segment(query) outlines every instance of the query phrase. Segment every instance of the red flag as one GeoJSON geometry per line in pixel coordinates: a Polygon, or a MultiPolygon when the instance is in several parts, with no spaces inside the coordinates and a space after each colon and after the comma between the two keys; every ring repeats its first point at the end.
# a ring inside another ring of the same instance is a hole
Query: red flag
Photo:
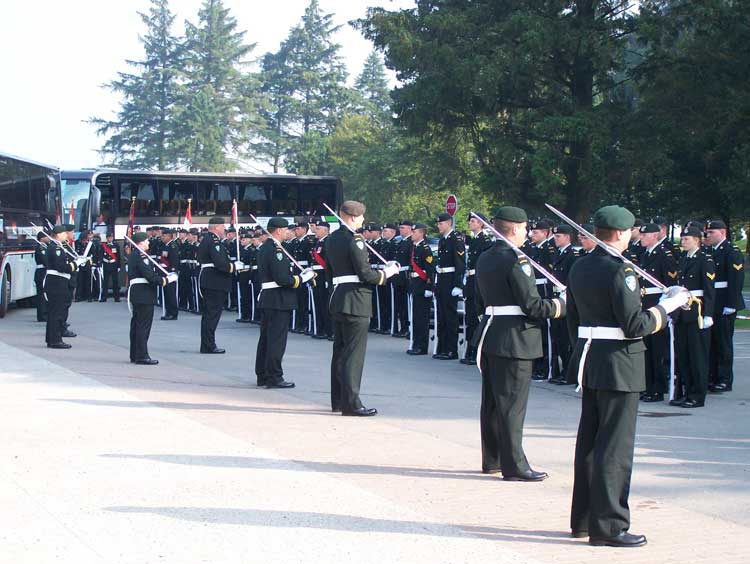
{"type": "Polygon", "coordinates": [[[236,199],[233,199],[232,214],[232,218],[231,223],[236,227],[238,224],[238,210],[237,203],[236,199]]]}
{"type": "Polygon", "coordinates": [[[71,224],[75,224],[75,216],[74,201],[75,200],[71,199],[71,205],[69,215],[69,223],[71,224]]]}
{"type": "Polygon", "coordinates": [[[60,224],[61,222],[61,215],[62,215],[60,207],[60,201],[56,196],[55,201],[55,224],[60,224]]]}
{"type": "Polygon", "coordinates": [[[191,227],[192,223],[192,216],[191,207],[192,199],[188,199],[188,201],[187,210],[186,210],[184,223],[183,225],[186,229],[191,227]]]}
{"type": "Polygon", "coordinates": [[[135,203],[136,199],[134,196],[131,200],[131,205],[130,210],[129,221],[127,229],[127,236],[132,239],[133,234],[134,230],[134,225],[135,203]]]}

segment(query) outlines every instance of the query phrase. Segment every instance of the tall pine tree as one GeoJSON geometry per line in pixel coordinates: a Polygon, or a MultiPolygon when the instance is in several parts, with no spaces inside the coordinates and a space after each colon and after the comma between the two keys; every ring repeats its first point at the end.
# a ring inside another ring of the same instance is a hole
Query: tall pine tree
{"type": "Polygon", "coordinates": [[[178,160],[174,143],[175,107],[178,96],[178,83],[179,65],[177,55],[180,41],[171,33],[174,17],[169,8],[167,0],[153,0],[148,14],[138,13],[146,26],[146,33],[140,39],[144,47],[145,57],[140,61],[126,61],[139,72],[133,73],[119,73],[119,78],[106,85],[108,89],[121,95],[122,103],[115,120],[93,118],[88,121],[95,124],[99,135],[109,136],[100,152],[111,165],[127,168],[150,169],[167,169],[176,166],[178,160]]]}
{"type": "Polygon", "coordinates": [[[256,46],[244,43],[245,31],[237,31],[237,22],[220,0],[204,0],[198,15],[198,24],[186,23],[186,36],[182,53],[187,77],[179,118],[180,149],[185,166],[192,171],[206,170],[217,171],[231,170],[235,166],[227,155],[245,143],[247,134],[248,100],[253,96],[247,90],[248,83],[241,70],[246,63],[245,58],[256,46]]]}
{"type": "Polygon", "coordinates": [[[377,51],[372,51],[366,59],[361,73],[355,83],[355,88],[361,99],[361,112],[378,121],[383,123],[391,117],[391,106],[392,102],[384,65],[377,51]]]}

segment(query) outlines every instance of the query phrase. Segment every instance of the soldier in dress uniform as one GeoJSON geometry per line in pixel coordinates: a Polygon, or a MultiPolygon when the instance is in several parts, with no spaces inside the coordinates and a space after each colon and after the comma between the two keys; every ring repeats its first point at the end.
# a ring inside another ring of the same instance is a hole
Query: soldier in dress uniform
{"type": "MultiPolygon", "coordinates": [[[[552,375],[548,382],[562,385],[576,383],[575,375],[569,373],[568,369],[572,346],[568,335],[566,322],[561,319],[550,319],[552,367],[552,375]]],[[[552,270],[556,277],[563,285],[567,285],[569,272],[578,255],[572,245],[573,238],[576,232],[572,227],[566,224],[561,224],[553,227],[553,236],[556,249],[551,258],[552,270]]],[[[556,294],[556,289],[552,288],[552,295],[556,294]]]]}
{"type": "MultiPolygon", "coordinates": [[[[644,336],[644,342],[646,346],[646,389],[641,399],[645,402],[656,402],[663,401],[670,375],[670,358],[672,344],[670,338],[670,330],[644,336]]],[[[644,248],[639,263],[643,269],[667,286],[675,284],[679,273],[677,261],[673,254],[664,243],[659,225],[652,223],[648,223],[641,226],[641,243],[644,248]]],[[[643,304],[644,310],[650,309],[659,301],[662,291],[644,281],[643,286],[643,304]]]]}
{"type": "MultiPolygon", "coordinates": [[[[576,343],[571,363],[583,388],[582,406],[575,451],[575,473],[571,517],[572,535],[577,538],[588,536],[591,545],[638,547],[646,544],[645,536],[631,534],[628,501],[632,470],[639,393],[645,388],[645,366],[643,337],[666,328],[668,314],[687,303],[689,295],[683,288],[671,288],[659,303],[642,312],[638,279],[632,268],[600,248],[576,262],[570,272],[567,293],[567,313],[570,336],[576,343]]],[[[594,214],[595,236],[622,253],[627,249],[634,217],[627,209],[617,206],[606,206],[594,214]]]]}
{"type": "Polygon", "coordinates": [[[637,264],[644,249],[641,243],[641,238],[640,227],[644,224],[640,219],[636,218],[633,228],[631,230],[631,238],[626,251],[625,256],[637,264]]]}
{"type": "MultiPolygon", "coordinates": [[[[540,265],[548,269],[552,268],[552,255],[555,250],[551,222],[545,219],[538,219],[529,222],[529,238],[522,249],[530,258],[540,265]]],[[[545,319],[542,323],[542,356],[534,360],[533,366],[532,379],[537,381],[546,380],[552,377],[551,334],[551,323],[549,319],[545,319]]],[[[551,286],[543,275],[535,269],[535,284],[541,298],[552,298],[551,286]]]]}
{"type": "MultiPolygon", "coordinates": [[[[578,239],[582,249],[580,256],[584,256],[591,253],[597,246],[595,242],[583,233],[578,233],[578,239]]],[[[588,233],[593,233],[594,227],[592,223],[585,223],[581,225],[588,233]]]]}
{"type": "MultiPolygon", "coordinates": [[[[547,318],[561,318],[565,312],[564,298],[542,299],[536,290],[534,272],[527,258],[519,255],[504,241],[499,240],[479,257],[476,267],[477,306],[484,315],[474,338],[477,349],[477,361],[482,377],[482,400],[480,414],[480,423],[482,450],[482,471],[489,474],[501,472],[506,481],[541,481],[548,477],[546,473],[531,470],[522,447],[523,426],[526,412],[533,360],[541,355],[541,336],[539,320],[547,318]]],[[[494,227],[517,247],[523,245],[527,231],[527,216],[525,211],[517,207],[505,206],[497,210],[493,218],[494,227]]]]}
{"type": "Polygon", "coordinates": [[[119,277],[122,266],[122,258],[119,247],[114,242],[114,233],[110,230],[106,235],[106,242],[102,244],[102,260],[103,276],[101,297],[100,301],[106,302],[109,289],[111,288],[115,303],[120,301],[120,284],[119,277]]]}
{"type": "Polygon", "coordinates": [[[316,339],[333,339],[333,329],[328,305],[329,297],[329,281],[326,276],[327,258],[327,252],[326,243],[328,239],[330,230],[330,223],[321,220],[316,223],[316,235],[317,239],[311,253],[313,261],[312,269],[318,275],[313,286],[313,299],[315,311],[314,316],[314,325],[312,337],[316,339]]]}
{"type": "Polygon", "coordinates": [[[459,361],[467,365],[476,365],[476,349],[472,344],[474,334],[479,323],[479,313],[476,307],[476,299],[475,270],[477,261],[480,255],[492,246],[493,240],[483,232],[483,224],[470,213],[467,220],[470,234],[467,251],[466,280],[464,287],[466,330],[464,337],[467,347],[465,357],[459,361]]]}
{"type": "Polygon", "coordinates": [[[199,245],[200,235],[200,230],[194,227],[189,229],[188,240],[184,253],[184,260],[186,260],[189,267],[190,281],[190,293],[188,297],[188,310],[196,314],[200,312],[200,300],[199,283],[200,267],[197,258],[197,253],[199,245]]]}
{"type": "Polygon", "coordinates": [[[673,314],[676,336],[676,357],[679,377],[675,386],[675,396],[670,405],[688,408],[702,407],[705,402],[708,384],[710,329],[713,324],[713,316],[715,293],[714,281],[716,276],[714,263],[709,253],[701,248],[702,232],[698,227],[688,226],[681,232],[681,246],[683,251],[679,267],[680,271],[679,284],[689,290],[695,301],[688,310],[679,309],[673,314]]]}
{"type": "MultiPolygon", "coordinates": [[[[303,220],[294,226],[295,241],[296,241],[292,255],[302,267],[307,268],[312,265],[312,251],[316,242],[316,237],[311,233],[309,233],[309,220],[303,220]]],[[[311,326],[310,321],[311,317],[310,306],[312,290],[310,286],[310,284],[301,284],[296,291],[297,301],[296,326],[291,330],[295,333],[306,334],[311,326]]]]}
{"type": "Polygon", "coordinates": [[[727,239],[727,226],[722,220],[712,220],[706,226],[706,243],[711,246],[710,251],[714,261],[716,272],[715,284],[716,294],[713,313],[714,325],[712,329],[709,366],[709,390],[716,393],[732,390],[733,380],[733,337],[737,311],[745,309],[745,302],[742,293],[744,278],[744,260],[741,251],[727,239]]]}
{"type": "Polygon", "coordinates": [[[666,217],[660,216],[655,216],[651,222],[659,226],[660,240],[662,245],[667,249],[674,255],[676,252],[674,244],[669,235],[670,222],[666,217]]]}
{"type": "Polygon", "coordinates": [[[399,263],[401,270],[398,276],[392,279],[394,291],[394,331],[393,336],[399,338],[409,337],[408,301],[408,290],[409,284],[408,273],[409,265],[413,243],[411,237],[414,223],[409,220],[402,220],[399,224],[399,233],[401,237],[400,241],[396,244],[393,259],[399,263]]]}
{"type": "Polygon", "coordinates": [[[222,312],[227,301],[227,294],[231,288],[232,275],[238,266],[230,261],[229,254],[226,246],[221,244],[221,239],[224,234],[225,222],[223,217],[213,216],[209,221],[208,231],[202,238],[199,246],[197,259],[200,264],[199,285],[203,299],[200,352],[204,354],[223,354],[225,350],[217,347],[215,339],[215,332],[221,317],[222,312]]]}
{"type": "Polygon", "coordinates": [[[53,239],[47,247],[46,262],[46,274],[43,291],[48,299],[47,310],[46,339],[47,348],[68,349],[72,346],[62,340],[66,333],[65,322],[70,305],[71,291],[69,280],[75,276],[78,265],[83,264],[83,259],[73,259],[65,250],[67,246],[69,224],[53,226],[53,239]]]}
{"type": "MultiPolygon", "coordinates": [[[[395,292],[393,280],[387,280],[385,285],[376,287],[379,295],[381,308],[381,334],[395,334],[395,321],[393,316],[393,312],[395,301],[395,292]]],[[[382,235],[382,239],[379,252],[386,260],[390,261],[394,260],[397,243],[395,238],[397,231],[397,227],[395,223],[387,223],[383,226],[382,235]]]]}
{"type": "Polygon", "coordinates": [[[453,229],[453,217],[446,213],[442,213],[436,219],[436,224],[441,235],[438,247],[438,258],[436,282],[438,326],[436,331],[438,340],[437,352],[432,357],[441,360],[458,360],[457,346],[458,342],[458,323],[457,302],[462,295],[463,281],[465,270],[465,245],[463,240],[453,229]]]}
{"type": "MultiPolygon", "coordinates": [[[[230,261],[235,262],[239,260],[237,249],[237,231],[235,226],[231,225],[226,231],[226,238],[223,242],[227,249],[230,261]]],[[[237,311],[238,305],[238,278],[236,270],[232,275],[231,280],[231,285],[228,297],[227,308],[230,311],[237,311]]]]}
{"type": "Polygon", "coordinates": [[[251,243],[251,236],[252,232],[247,230],[240,230],[240,261],[245,267],[238,273],[238,282],[240,290],[240,306],[241,316],[235,321],[242,323],[250,323],[252,320],[252,315],[254,307],[252,299],[251,276],[253,264],[256,264],[256,256],[257,251],[251,243]]]}
{"type": "MultiPolygon", "coordinates": [[[[62,337],[67,338],[72,338],[78,336],[74,332],[70,330],[70,324],[68,321],[70,309],[75,298],[78,287],[78,277],[77,272],[69,277],[68,284],[68,291],[66,303],[64,310],[63,325],[63,330],[62,337]]],[[[63,239],[63,244],[69,252],[75,255],[75,224],[64,224],[68,238],[63,239]]],[[[85,258],[80,257],[76,261],[77,271],[89,263],[85,258]]]]}
{"type": "Polygon", "coordinates": [[[162,241],[160,261],[168,273],[176,273],[173,281],[162,287],[164,299],[165,313],[160,320],[176,320],[178,316],[177,288],[179,277],[178,272],[180,261],[180,255],[179,244],[174,238],[175,231],[171,229],[167,228],[162,231],[162,241]]]}
{"type": "Polygon", "coordinates": [[[291,273],[292,265],[289,259],[280,247],[287,236],[288,224],[285,218],[275,217],[269,220],[267,229],[271,235],[258,250],[257,259],[262,287],[259,298],[259,306],[262,311],[260,333],[257,349],[255,369],[258,386],[269,388],[293,388],[296,384],[284,380],[282,362],[286,346],[291,313],[297,306],[296,289],[314,278],[314,272],[309,268],[304,269],[298,276],[291,273]]]}
{"type": "Polygon", "coordinates": [[[172,271],[166,278],[161,272],[157,270],[154,264],[147,256],[150,242],[146,233],[135,233],[132,240],[139,248],[132,250],[128,258],[128,275],[129,279],[128,302],[131,309],[130,340],[130,362],[142,365],[157,365],[158,361],[150,357],[147,346],[152,326],[157,287],[166,287],[168,283],[177,281],[178,274],[172,271]]]}
{"type": "Polygon", "coordinates": [[[37,235],[37,243],[35,251],[35,260],[36,266],[34,278],[37,296],[36,297],[37,322],[46,322],[47,316],[47,300],[44,290],[44,280],[46,273],[46,262],[47,248],[50,243],[47,235],[40,231],[37,235]]]}
{"type": "Polygon", "coordinates": [[[259,307],[257,307],[259,294],[261,289],[261,285],[258,272],[257,255],[257,251],[266,239],[267,237],[260,227],[256,227],[253,234],[252,243],[256,250],[255,261],[251,267],[251,288],[253,292],[253,298],[255,305],[252,323],[256,324],[260,324],[261,316],[261,312],[259,307]]]}
{"type": "MultiPolygon", "coordinates": [[[[92,278],[92,258],[89,251],[85,262],[77,272],[77,280],[75,298],[76,302],[86,301],[91,302],[92,300],[93,283],[92,278]]],[[[75,242],[73,247],[78,255],[83,256],[87,245],[90,241],[93,247],[93,234],[89,231],[82,232],[77,242],[75,242]]]]}
{"type": "Polygon", "coordinates": [[[427,225],[418,223],[414,227],[412,235],[413,242],[409,273],[412,304],[412,347],[405,352],[410,355],[428,355],[429,331],[429,324],[433,294],[433,283],[435,275],[435,261],[431,250],[425,239],[427,230],[427,225]]]}
{"type": "MultiPolygon", "coordinates": [[[[381,302],[382,298],[380,290],[385,290],[385,286],[381,287],[373,284],[372,291],[373,316],[370,321],[370,326],[369,330],[374,333],[381,333],[384,327],[382,316],[383,305],[381,302]]],[[[383,256],[383,240],[381,236],[382,230],[381,226],[377,223],[369,223],[365,229],[366,238],[369,232],[369,240],[370,246],[383,256]]],[[[368,256],[372,270],[379,270],[382,266],[381,262],[374,253],[370,252],[368,256]]]]}
{"type": "Polygon", "coordinates": [[[333,354],[331,364],[331,396],[332,412],[341,411],[343,416],[371,416],[377,414],[377,409],[363,407],[359,395],[367,343],[369,319],[372,315],[371,284],[382,286],[388,278],[398,274],[398,267],[391,262],[381,270],[370,269],[367,249],[362,236],[353,232],[360,228],[364,221],[365,205],[355,201],[346,201],[341,205],[340,214],[344,224],[330,236],[326,246],[327,258],[326,273],[333,287],[330,302],[330,309],[334,326],[333,354]]]}

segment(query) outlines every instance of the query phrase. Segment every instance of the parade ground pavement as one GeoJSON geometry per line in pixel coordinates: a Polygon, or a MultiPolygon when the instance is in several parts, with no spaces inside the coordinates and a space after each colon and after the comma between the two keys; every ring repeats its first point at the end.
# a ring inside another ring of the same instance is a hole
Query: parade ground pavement
{"type": "Polygon", "coordinates": [[[572,387],[533,382],[525,430],[525,449],[533,468],[549,472],[551,478],[541,483],[504,482],[496,475],[482,475],[478,420],[481,380],[476,367],[406,355],[407,340],[371,334],[362,389],[365,404],[380,411],[375,418],[352,418],[330,413],[329,397],[331,343],[291,334],[283,367],[297,388],[286,391],[257,389],[253,370],[259,327],[235,323],[235,314],[225,313],[217,333],[217,344],[228,349],[225,355],[198,355],[200,317],[182,312],[178,321],[161,322],[157,308],[149,351],[161,364],[148,368],[128,363],[128,305],[114,302],[72,305],[72,350],[51,350],[44,346],[44,323],[36,323],[34,309],[13,309],[0,323],[0,557],[2,564],[91,563],[322,563],[643,563],[747,563],[750,556],[750,332],[736,333],[736,381],[733,393],[708,396],[706,408],[687,410],[662,404],[641,404],[631,495],[632,532],[647,534],[649,545],[639,549],[596,548],[568,535],[574,447],[581,400],[572,387]]]}

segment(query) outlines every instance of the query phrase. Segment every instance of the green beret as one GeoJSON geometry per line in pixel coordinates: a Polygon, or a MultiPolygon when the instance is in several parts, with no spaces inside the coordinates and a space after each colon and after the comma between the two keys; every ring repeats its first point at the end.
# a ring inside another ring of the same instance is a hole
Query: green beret
{"type": "Polygon", "coordinates": [[[659,233],[661,229],[659,225],[655,223],[647,223],[642,225],[639,229],[640,234],[641,233],[659,233]]]}
{"type": "Polygon", "coordinates": [[[208,221],[209,225],[223,225],[226,223],[224,218],[219,216],[214,216],[208,221]]]}
{"type": "Polygon", "coordinates": [[[140,243],[148,239],[148,237],[147,233],[143,232],[137,232],[133,234],[132,239],[135,243],[140,243]]]}
{"type": "Polygon", "coordinates": [[[288,222],[285,218],[281,217],[274,217],[269,220],[268,224],[268,228],[285,228],[289,226],[288,222]]]}
{"type": "Polygon", "coordinates": [[[613,229],[621,231],[627,230],[632,228],[635,222],[635,217],[630,211],[623,207],[615,205],[611,205],[600,208],[594,215],[594,225],[600,228],[613,229]]]}
{"type": "Polygon", "coordinates": [[[67,226],[64,224],[59,224],[54,226],[52,231],[55,235],[56,234],[64,233],[68,231],[67,226]]]}
{"type": "Polygon", "coordinates": [[[528,221],[528,217],[525,211],[521,208],[510,206],[504,206],[497,209],[494,214],[492,219],[506,221],[514,223],[524,223],[528,221]]]}
{"type": "Polygon", "coordinates": [[[74,224],[64,224],[65,228],[66,231],[69,232],[75,231],[75,227],[74,224]]]}

